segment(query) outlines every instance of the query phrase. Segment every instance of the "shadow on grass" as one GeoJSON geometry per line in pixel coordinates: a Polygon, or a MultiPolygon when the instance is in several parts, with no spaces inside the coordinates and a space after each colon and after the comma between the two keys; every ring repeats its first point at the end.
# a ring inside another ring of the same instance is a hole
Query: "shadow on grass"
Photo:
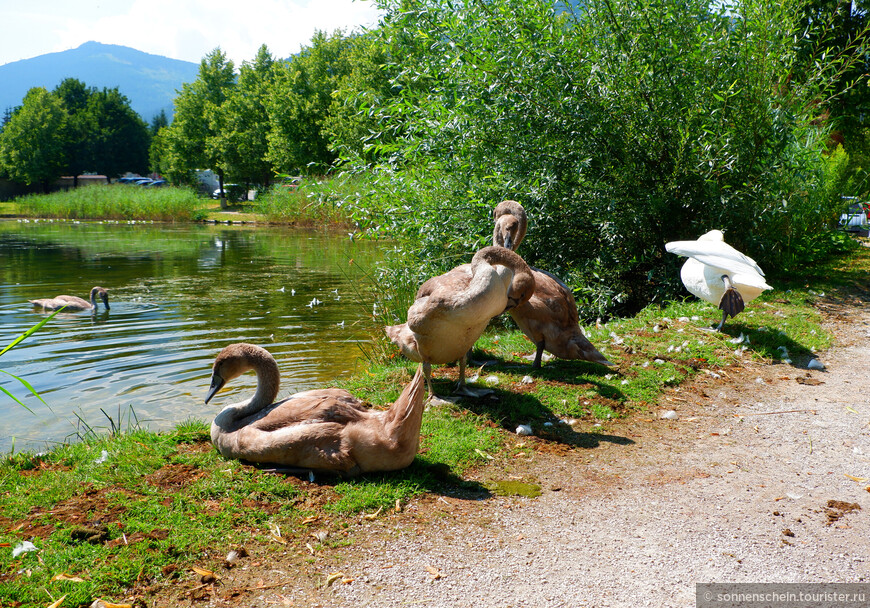
{"type": "Polygon", "coordinates": [[[721,334],[729,339],[737,339],[742,335],[752,337],[749,343],[744,342],[735,344],[735,348],[745,347],[747,351],[753,352],[763,357],[774,360],[790,360],[792,368],[805,369],[810,360],[817,357],[810,348],[789,337],[775,328],[771,328],[764,332],[759,332],[757,328],[733,322],[724,326],[721,334]]]}
{"type": "Polygon", "coordinates": [[[632,445],[634,441],[626,437],[596,432],[578,432],[568,425],[561,422],[552,422],[561,418],[532,394],[515,393],[509,390],[493,389],[492,395],[476,399],[464,398],[459,403],[460,407],[514,434],[519,424],[531,424],[535,437],[541,440],[563,444],[568,446],[589,449],[597,448],[602,443],[611,443],[619,445],[632,445]]]}
{"type": "Polygon", "coordinates": [[[370,486],[374,492],[391,504],[393,500],[411,494],[426,493],[467,500],[485,500],[492,497],[491,492],[479,482],[465,479],[445,463],[427,462],[418,455],[408,468],[397,471],[362,474],[358,476],[343,476],[334,472],[271,466],[241,461],[246,464],[264,472],[289,476],[325,487],[332,488],[349,482],[357,486],[370,486]]]}

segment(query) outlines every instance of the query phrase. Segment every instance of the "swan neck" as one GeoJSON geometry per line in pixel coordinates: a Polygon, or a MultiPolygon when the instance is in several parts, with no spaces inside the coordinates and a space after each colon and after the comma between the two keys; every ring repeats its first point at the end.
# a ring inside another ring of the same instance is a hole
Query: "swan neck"
{"type": "Polygon", "coordinates": [[[258,378],[257,389],[249,404],[252,411],[257,411],[274,403],[278,395],[280,384],[280,373],[276,362],[272,358],[259,361],[255,369],[258,378]]]}
{"type": "Polygon", "coordinates": [[[250,399],[231,406],[234,410],[234,419],[241,419],[256,413],[275,402],[279,391],[280,383],[280,373],[276,362],[270,357],[251,361],[251,365],[257,376],[257,387],[255,393],[250,399]]]}

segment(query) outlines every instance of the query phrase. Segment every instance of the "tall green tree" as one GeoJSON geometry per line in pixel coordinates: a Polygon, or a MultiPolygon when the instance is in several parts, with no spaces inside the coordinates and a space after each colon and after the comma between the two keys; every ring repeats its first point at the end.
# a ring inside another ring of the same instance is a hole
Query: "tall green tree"
{"type": "Polygon", "coordinates": [[[66,164],[66,154],[64,148],[63,137],[66,126],[67,114],[60,99],[40,86],[29,90],[24,99],[21,107],[12,116],[0,136],[0,164],[12,180],[27,183],[40,183],[47,192],[50,184],[61,176],[66,164]]]}
{"type": "Polygon", "coordinates": [[[222,107],[235,88],[236,80],[233,62],[217,47],[201,61],[197,79],[192,83],[185,83],[180,93],[175,100],[175,114],[171,125],[165,133],[167,173],[175,180],[191,181],[194,169],[212,169],[217,173],[222,190],[228,154],[222,134],[225,124],[222,107]]]}
{"type": "Polygon", "coordinates": [[[152,136],[157,134],[161,128],[167,127],[169,125],[169,121],[167,116],[165,110],[161,109],[160,112],[153,117],[149,126],[149,132],[152,136]]]}
{"type": "Polygon", "coordinates": [[[93,116],[89,109],[89,101],[95,90],[76,78],[66,78],[54,89],[53,94],[60,99],[67,114],[66,127],[62,138],[66,159],[66,172],[73,176],[74,187],[78,187],[78,176],[86,172],[95,170],[95,147],[96,143],[94,137],[96,126],[93,116]]]}
{"type": "Polygon", "coordinates": [[[94,170],[113,178],[128,172],[143,174],[147,172],[149,163],[148,155],[150,142],[147,124],[131,107],[128,99],[115,88],[94,92],[88,102],[88,111],[94,122],[94,170]]]}
{"type": "Polygon", "coordinates": [[[269,185],[272,175],[272,166],[267,157],[270,126],[267,104],[270,92],[274,84],[276,62],[266,46],[262,44],[254,60],[243,62],[239,71],[238,82],[221,107],[224,128],[216,136],[220,141],[219,146],[224,152],[224,171],[238,181],[265,186],[269,185]]]}
{"type": "Polygon", "coordinates": [[[335,93],[342,78],[351,71],[347,52],[351,44],[350,39],[338,30],[330,36],[318,30],[312,38],[311,44],[278,69],[268,106],[271,125],[268,158],[277,171],[284,173],[325,173],[338,156],[330,149],[329,138],[324,126],[335,93]]]}
{"type": "Polygon", "coordinates": [[[392,82],[396,70],[389,67],[387,49],[372,32],[352,37],[346,51],[348,72],[339,79],[326,115],[322,123],[322,130],[328,138],[330,149],[336,153],[364,158],[369,161],[374,160],[373,149],[367,145],[374,140],[382,144],[393,140],[390,133],[399,127],[394,120],[388,123],[379,121],[379,110],[396,94],[392,82]]]}

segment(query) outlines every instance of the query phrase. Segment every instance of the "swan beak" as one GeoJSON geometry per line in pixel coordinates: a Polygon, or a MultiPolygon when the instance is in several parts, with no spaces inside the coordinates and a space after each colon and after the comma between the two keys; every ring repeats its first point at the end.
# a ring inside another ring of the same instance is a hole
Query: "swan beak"
{"type": "Polygon", "coordinates": [[[205,399],[206,405],[212,398],[225,384],[226,380],[221,377],[218,373],[213,373],[211,380],[211,384],[208,392],[205,399]]]}
{"type": "Polygon", "coordinates": [[[508,249],[513,250],[513,243],[512,236],[509,232],[504,238],[504,247],[508,249]]]}

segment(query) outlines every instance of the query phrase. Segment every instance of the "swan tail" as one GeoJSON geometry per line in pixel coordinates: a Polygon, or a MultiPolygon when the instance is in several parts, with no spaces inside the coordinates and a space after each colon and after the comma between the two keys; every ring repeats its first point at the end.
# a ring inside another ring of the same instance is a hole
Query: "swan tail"
{"type": "Polygon", "coordinates": [[[729,280],[725,279],[727,287],[719,303],[719,309],[723,311],[723,320],[729,316],[733,318],[745,309],[745,304],[743,298],[737,289],[735,289],[729,280]]]}
{"type": "Polygon", "coordinates": [[[423,365],[418,365],[416,372],[413,378],[405,387],[402,393],[390,409],[389,414],[389,423],[401,425],[405,422],[417,411],[422,411],[423,396],[426,385],[423,365]]]}
{"type": "Polygon", "coordinates": [[[403,355],[409,359],[418,362],[422,362],[422,356],[419,351],[419,347],[413,332],[406,323],[399,325],[388,326],[384,328],[385,333],[392,343],[398,347],[403,355]]]}

